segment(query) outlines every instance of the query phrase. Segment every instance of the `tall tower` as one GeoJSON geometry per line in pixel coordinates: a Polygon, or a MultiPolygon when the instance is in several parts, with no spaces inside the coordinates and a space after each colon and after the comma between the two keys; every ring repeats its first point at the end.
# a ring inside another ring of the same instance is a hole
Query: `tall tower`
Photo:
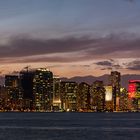
{"type": "Polygon", "coordinates": [[[100,112],[104,111],[105,107],[105,90],[104,86],[103,81],[97,81],[93,82],[93,83],[90,90],[91,98],[91,108],[95,111],[99,111],[100,112]]]}
{"type": "Polygon", "coordinates": [[[68,81],[65,81],[61,82],[61,90],[60,88],[61,94],[61,99],[62,109],[69,111],[76,111],[77,109],[77,98],[78,84],[76,82],[68,81]]]}
{"type": "Polygon", "coordinates": [[[60,83],[61,81],[59,77],[58,76],[54,76],[53,79],[53,110],[57,111],[61,109],[61,101],[60,88],[60,83]]]}
{"type": "Polygon", "coordinates": [[[12,110],[16,110],[21,107],[22,97],[21,89],[20,86],[19,77],[16,75],[6,75],[5,78],[5,85],[8,97],[7,102],[8,108],[12,110]]]}
{"type": "Polygon", "coordinates": [[[119,109],[119,105],[120,91],[121,83],[120,85],[121,79],[121,74],[117,71],[112,71],[110,77],[110,85],[111,85],[113,89],[113,93],[114,107],[114,111],[118,111],[119,109]]]}
{"type": "Polygon", "coordinates": [[[36,110],[39,111],[45,111],[50,110],[52,109],[53,95],[53,73],[50,71],[44,68],[40,68],[35,71],[35,73],[33,81],[33,87],[34,101],[34,105],[36,110]]]}
{"type": "Polygon", "coordinates": [[[80,112],[80,110],[83,111],[88,111],[90,108],[90,85],[86,84],[88,83],[83,82],[78,85],[77,100],[77,107],[80,112]]]}
{"type": "Polygon", "coordinates": [[[109,86],[104,86],[105,90],[105,106],[107,111],[111,111],[111,113],[114,109],[113,98],[113,93],[112,86],[108,85],[109,86]]]}
{"type": "Polygon", "coordinates": [[[35,72],[36,71],[31,71],[30,69],[30,72],[27,68],[27,70],[24,70],[20,72],[20,81],[23,94],[24,105],[24,109],[33,109],[33,80],[35,72]]]}

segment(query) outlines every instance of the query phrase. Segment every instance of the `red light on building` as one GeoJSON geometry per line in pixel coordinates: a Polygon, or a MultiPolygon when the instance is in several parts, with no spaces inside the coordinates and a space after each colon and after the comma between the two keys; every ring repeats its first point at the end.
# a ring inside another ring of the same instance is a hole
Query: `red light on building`
{"type": "Polygon", "coordinates": [[[140,82],[140,80],[129,80],[129,83],[135,83],[140,82]]]}
{"type": "Polygon", "coordinates": [[[131,83],[129,85],[129,91],[128,89],[129,93],[136,92],[136,85],[137,84],[131,83]]]}
{"type": "Polygon", "coordinates": [[[136,84],[135,83],[131,83],[130,82],[128,91],[129,93],[129,97],[131,98],[135,98],[136,88],[136,84]]]}

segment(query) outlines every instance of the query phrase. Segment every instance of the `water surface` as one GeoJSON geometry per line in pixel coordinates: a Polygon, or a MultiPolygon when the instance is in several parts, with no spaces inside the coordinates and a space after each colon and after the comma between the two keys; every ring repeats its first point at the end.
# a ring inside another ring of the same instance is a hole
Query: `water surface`
{"type": "Polygon", "coordinates": [[[140,113],[72,113],[68,112],[62,113],[13,113],[9,112],[11,113],[0,113],[0,140],[140,140],[140,113]]]}

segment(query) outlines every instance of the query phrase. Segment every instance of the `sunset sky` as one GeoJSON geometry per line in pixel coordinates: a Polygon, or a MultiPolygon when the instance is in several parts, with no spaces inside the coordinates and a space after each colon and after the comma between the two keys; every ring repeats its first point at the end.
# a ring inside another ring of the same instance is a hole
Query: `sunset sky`
{"type": "Polygon", "coordinates": [[[124,74],[140,74],[140,0],[0,0],[0,75],[16,72],[27,66],[34,68],[45,67],[50,69],[54,74],[62,77],[66,77],[92,75],[97,76],[105,74],[109,74],[111,70],[117,70],[124,74]]]}

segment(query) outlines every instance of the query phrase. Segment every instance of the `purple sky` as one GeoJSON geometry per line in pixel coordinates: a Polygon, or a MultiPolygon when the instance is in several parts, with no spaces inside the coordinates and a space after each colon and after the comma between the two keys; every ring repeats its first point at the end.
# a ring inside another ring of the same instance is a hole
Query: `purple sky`
{"type": "Polygon", "coordinates": [[[4,0],[0,2],[0,74],[10,73],[21,70],[24,67],[28,65],[32,68],[43,67],[47,67],[57,75],[70,77],[77,75],[92,75],[96,76],[108,73],[113,69],[122,72],[122,74],[140,74],[140,4],[140,0],[4,0]]]}

